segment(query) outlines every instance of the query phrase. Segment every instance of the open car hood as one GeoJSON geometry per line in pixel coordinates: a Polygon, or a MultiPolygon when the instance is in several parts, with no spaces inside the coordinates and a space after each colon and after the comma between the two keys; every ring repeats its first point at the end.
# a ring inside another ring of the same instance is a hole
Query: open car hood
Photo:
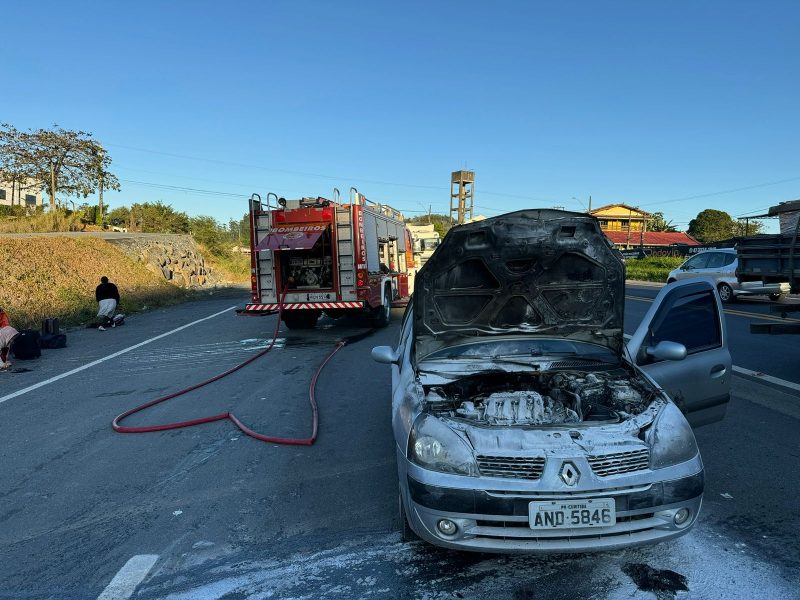
{"type": "Polygon", "coordinates": [[[622,352],[625,267],[620,253],[611,246],[594,217],[585,214],[547,209],[529,209],[515,212],[452,228],[416,277],[413,298],[414,337],[416,362],[439,350],[481,338],[513,335],[568,339],[607,346],[619,356],[622,352]]]}

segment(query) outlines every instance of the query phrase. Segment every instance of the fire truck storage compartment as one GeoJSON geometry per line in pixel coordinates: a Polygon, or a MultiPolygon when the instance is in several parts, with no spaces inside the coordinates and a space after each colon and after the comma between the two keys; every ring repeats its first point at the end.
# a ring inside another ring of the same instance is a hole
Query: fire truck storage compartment
{"type": "Polygon", "coordinates": [[[332,267],[333,261],[330,225],[328,226],[316,242],[310,249],[294,250],[280,250],[276,253],[280,263],[282,288],[290,291],[297,290],[324,290],[333,288],[333,274],[332,267]]]}
{"type": "Polygon", "coordinates": [[[399,256],[406,251],[406,239],[404,222],[388,218],[372,207],[364,212],[364,235],[367,253],[367,267],[370,272],[377,272],[383,270],[380,265],[390,266],[389,262],[396,270],[404,260],[399,256]]]}

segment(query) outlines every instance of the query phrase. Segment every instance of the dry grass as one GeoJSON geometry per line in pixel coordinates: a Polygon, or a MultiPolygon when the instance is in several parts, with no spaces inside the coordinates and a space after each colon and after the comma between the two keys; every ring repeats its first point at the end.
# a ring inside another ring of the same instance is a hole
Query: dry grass
{"type": "Polygon", "coordinates": [[[97,308],[93,292],[103,274],[120,288],[121,301],[119,311],[129,313],[149,307],[173,303],[187,297],[187,292],[166,282],[110,244],[98,238],[77,239],[66,237],[0,239],[0,304],[9,315],[13,326],[17,328],[39,328],[42,318],[57,317],[66,325],[84,324],[94,320],[97,308]]]}
{"type": "Polygon", "coordinates": [[[31,215],[25,216],[8,216],[0,218],[0,232],[9,233],[54,232],[79,231],[83,228],[79,215],[74,213],[70,215],[66,215],[65,211],[60,211],[37,212],[31,215]]]}
{"type": "Polygon", "coordinates": [[[249,283],[250,279],[250,271],[251,267],[250,254],[244,254],[232,252],[227,252],[223,254],[216,254],[201,244],[198,245],[208,265],[218,273],[223,275],[224,279],[228,282],[235,283],[249,283]]]}

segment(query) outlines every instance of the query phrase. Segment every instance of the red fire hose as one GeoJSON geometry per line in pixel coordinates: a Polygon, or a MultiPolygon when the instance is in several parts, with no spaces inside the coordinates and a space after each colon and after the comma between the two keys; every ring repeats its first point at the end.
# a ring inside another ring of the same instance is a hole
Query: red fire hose
{"type": "Polygon", "coordinates": [[[309,438],[289,438],[269,436],[256,432],[245,425],[231,412],[226,412],[214,415],[183,421],[139,427],[121,426],[121,422],[129,416],[166,401],[183,395],[219,380],[243,368],[266,354],[273,348],[279,332],[285,296],[285,292],[279,304],[278,317],[272,339],[266,348],[239,364],[211,378],[176,392],[161,397],[143,404],[118,415],[112,422],[112,426],[115,431],[122,433],[141,433],[162,431],[183,428],[228,419],[232,421],[243,433],[260,441],[277,444],[310,446],[314,444],[318,433],[318,410],[315,395],[316,386],[320,373],[330,360],[347,342],[340,340],[319,366],[311,380],[309,387],[309,401],[312,411],[312,432],[309,438]]]}

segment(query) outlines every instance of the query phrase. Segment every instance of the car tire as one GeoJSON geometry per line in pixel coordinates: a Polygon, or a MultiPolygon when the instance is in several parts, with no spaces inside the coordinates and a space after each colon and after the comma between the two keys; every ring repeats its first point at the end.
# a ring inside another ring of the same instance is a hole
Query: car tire
{"type": "Polygon", "coordinates": [[[400,525],[401,541],[405,543],[412,542],[421,540],[414,530],[411,527],[406,516],[405,508],[401,491],[398,494],[399,517],[400,525]]]}
{"type": "Polygon", "coordinates": [[[380,307],[377,307],[372,314],[372,326],[376,328],[384,328],[390,323],[391,317],[391,305],[390,286],[384,286],[383,297],[383,301],[380,307]]]}
{"type": "Polygon", "coordinates": [[[320,311],[316,310],[302,309],[298,310],[284,310],[282,314],[282,320],[288,329],[310,329],[314,328],[320,315],[320,311]]]}
{"type": "Polygon", "coordinates": [[[735,301],[735,296],[732,287],[726,283],[721,283],[718,287],[718,292],[721,300],[725,303],[730,303],[735,301]]]}

